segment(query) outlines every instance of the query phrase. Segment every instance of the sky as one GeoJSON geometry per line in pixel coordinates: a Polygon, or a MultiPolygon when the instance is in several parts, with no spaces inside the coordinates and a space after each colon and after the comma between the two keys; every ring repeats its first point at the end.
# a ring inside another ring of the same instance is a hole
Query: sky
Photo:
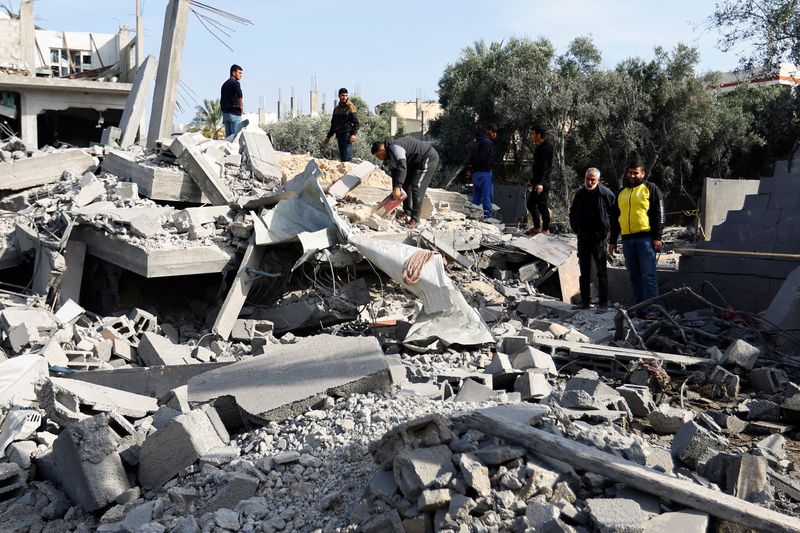
{"type": "MultiPolygon", "coordinates": [[[[714,0],[562,0],[558,1],[528,0],[406,0],[399,2],[356,0],[338,3],[309,0],[200,0],[201,2],[251,20],[253,25],[242,25],[219,19],[233,30],[229,36],[217,34],[233,51],[212,36],[193,13],[190,17],[181,72],[182,89],[179,101],[185,109],[176,116],[176,122],[187,122],[194,114],[193,106],[203,100],[219,98],[219,88],[226,79],[232,62],[243,66],[242,86],[246,112],[255,111],[262,102],[273,113],[280,93],[286,107],[293,89],[300,111],[308,113],[309,93],[315,76],[319,93],[331,107],[339,87],[347,87],[351,94],[358,93],[372,106],[389,100],[412,101],[419,95],[426,99],[436,99],[438,81],[447,65],[458,61],[461,51],[478,40],[501,41],[512,36],[549,39],[561,53],[574,37],[590,35],[603,56],[603,68],[613,68],[619,61],[631,57],[652,58],[656,45],[671,49],[681,42],[697,47],[700,53],[699,73],[715,70],[734,70],[738,60],[732,53],[724,54],[716,48],[717,33],[704,22],[714,9],[714,0]]],[[[35,0],[36,24],[47,30],[114,33],[124,24],[135,29],[135,0],[35,0]]],[[[166,0],[142,0],[146,53],[158,57],[166,0]]],[[[0,0],[0,5],[9,5],[16,11],[20,0],[0,0]]]]}

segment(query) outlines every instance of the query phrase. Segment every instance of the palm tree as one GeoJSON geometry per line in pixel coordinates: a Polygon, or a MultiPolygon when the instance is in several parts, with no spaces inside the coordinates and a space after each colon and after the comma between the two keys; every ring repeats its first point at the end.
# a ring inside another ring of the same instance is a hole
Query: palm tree
{"type": "Polygon", "coordinates": [[[189,131],[199,131],[205,136],[212,139],[224,139],[224,130],[222,122],[222,113],[219,99],[215,100],[210,100],[204,99],[203,104],[196,106],[196,113],[188,128],[189,131]]]}

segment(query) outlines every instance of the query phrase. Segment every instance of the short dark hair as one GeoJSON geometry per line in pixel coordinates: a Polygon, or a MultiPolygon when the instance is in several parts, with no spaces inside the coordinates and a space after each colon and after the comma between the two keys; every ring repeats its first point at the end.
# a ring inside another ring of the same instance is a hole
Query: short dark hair
{"type": "Polygon", "coordinates": [[[636,168],[640,168],[644,169],[645,165],[643,161],[639,158],[633,158],[628,164],[626,168],[627,169],[636,168]]]}
{"type": "Polygon", "coordinates": [[[242,67],[237,64],[233,64],[230,68],[230,72],[231,76],[235,71],[241,71],[243,70],[242,67]]]}
{"type": "Polygon", "coordinates": [[[492,123],[491,123],[487,125],[485,129],[489,131],[496,132],[494,133],[498,132],[498,128],[496,124],[492,123]]]}
{"type": "Polygon", "coordinates": [[[380,148],[384,147],[384,142],[382,141],[376,141],[372,143],[371,148],[371,154],[376,154],[380,149],[380,148]]]}
{"type": "Polygon", "coordinates": [[[537,133],[539,135],[545,139],[546,135],[544,128],[540,125],[536,124],[531,127],[531,132],[537,133]]]}
{"type": "Polygon", "coordinates": [[[338,95],[345,94],[349,94],[348,90],[345,88],[343,87],[339,89],[338,94],[338,95]]]}

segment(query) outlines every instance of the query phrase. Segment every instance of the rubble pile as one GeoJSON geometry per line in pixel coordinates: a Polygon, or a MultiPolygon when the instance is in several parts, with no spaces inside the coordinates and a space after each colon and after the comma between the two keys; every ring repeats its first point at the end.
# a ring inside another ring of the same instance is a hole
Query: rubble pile
{"type": "Polygon", "coordinates": [[[37,155],[13,142],[3,145],[11,163],[41,160],[43,165],[11,169],[13,182],[2,176],[0,269],[9,281],[0,285],[0,528],[4,531],[206,532],[217,531],[695,531],[739,525],[771,531],[799,531],[795,436],[800,410],[797,366],[791,333],[764,330],[757,317],[720,307],[681,287],[647,304],[652,312],[641,316],[640,306],[580,310],[571,303],[578,290],[576,248],[571,236],[528,235],[488,218],[460,194],[429,189],[419,225],[413,230],[396,221],[387,203],[391,179],[368,162],[342,164],[275,152],[265,132],[249,124],[238,135],[216,142],[193,133],[159,141],[154,149],[120,148],[109,134],[103,146],[37,155]]]}

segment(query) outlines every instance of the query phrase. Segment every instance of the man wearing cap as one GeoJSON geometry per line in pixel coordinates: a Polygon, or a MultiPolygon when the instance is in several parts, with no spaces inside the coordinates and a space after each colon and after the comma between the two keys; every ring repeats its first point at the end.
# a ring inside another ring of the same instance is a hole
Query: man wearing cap
{"type": "Polygon", "coordinates": [[[493,154],[493,142],[497,135],[497,125],[489,124],[475,142],[466,175],[471,178],[473,183],[473,191],[471,203],[483,206],[484,216],[491,219],[493,215],[492,207],[493,197],[493,176],[492,172],[493,154]]]}
{"type": "Polygon", "coordinates": [[[360,126],[355,105],[349,100],[347,88],[341,88],[338,92],[338,97],[339,101],[332,113],[331,126],[322,144],[327,144],[332,136],[335,134],[337,139],[340,159],[341,162],[351,161],[353,156],[353,150],[352,145],[356,140],[356,135],[360,126]]]}

